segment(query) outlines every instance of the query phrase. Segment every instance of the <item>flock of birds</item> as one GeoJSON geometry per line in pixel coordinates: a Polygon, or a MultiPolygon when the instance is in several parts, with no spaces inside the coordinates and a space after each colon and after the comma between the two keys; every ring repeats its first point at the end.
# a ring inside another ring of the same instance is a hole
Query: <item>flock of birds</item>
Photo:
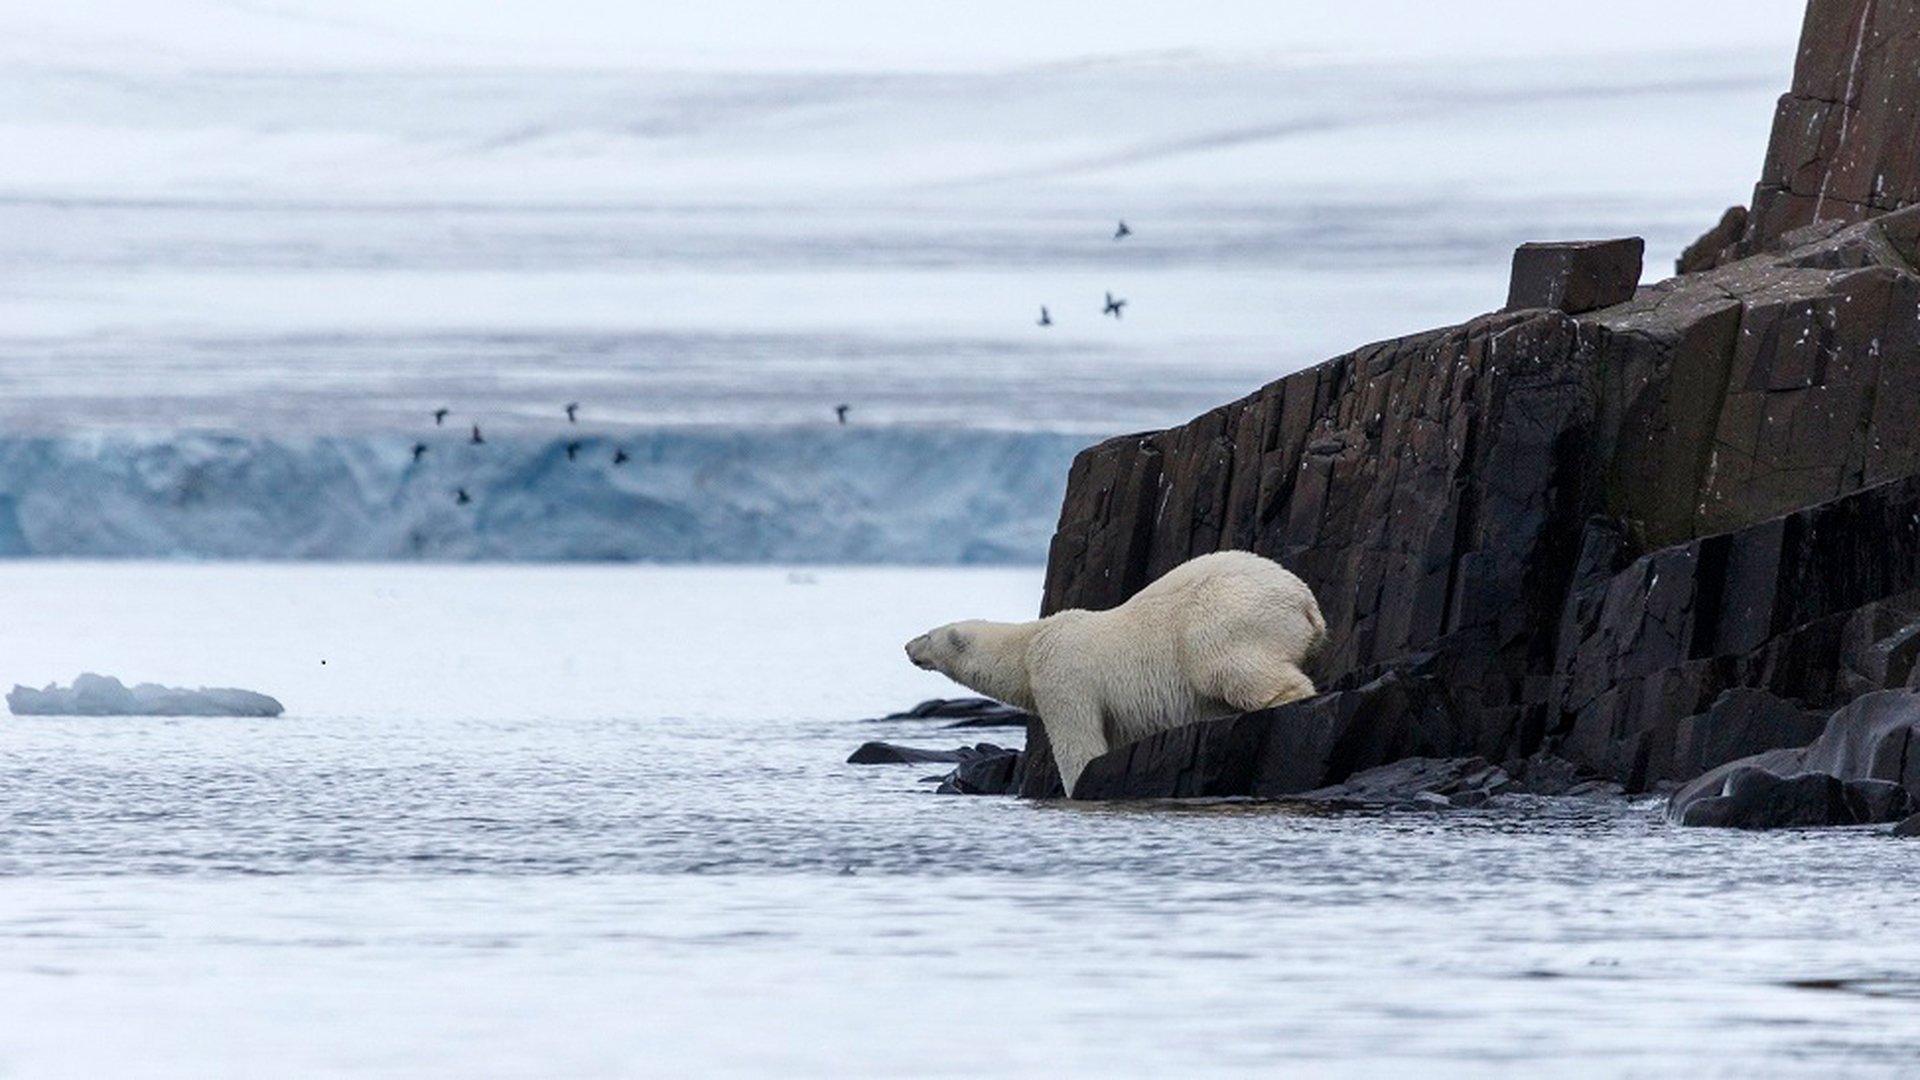
{"type": "MultiPolygon", "coordinates": [[[[1127,301],[1108,291],[1105,295],[1102,315],[1121,320],[1127,301]]],[[[845,427],[852,408],[850,403],[839,403],[833,407],[838,423],[845,427]]],[[[565,451],[569,462],[575,462],[585,444],[574,439],[566,444],[565,451]]],[[[1118,242],[1133,234],[1125,219],[1120,219],[1111,239],[1118,242]]],[[[565,405],[563,410],[569,424],[577,424],[580,403],[572,402],[565,405]]],[[[1054,321],[1047,306],[1041,305],[1037,325],[1044,328],[1054,326],[1054,321]]],[[[452,410],[442,406],[432,413],[435,427],[443,427],[452,410]]],[[[471,424],[469,444],[482,445],[486,442],[478,422],[471,424]]],[[[426,442],[415,442],[412,448],[412,460],[417,464],[430,448],[426,442]]],[[[472,496],[465,487],[455,489],[455,504],[463,506],[472,503],[472,496]]],[[[611,461],[615,467],[623,465],[631,459],[624,449],[617,447],[611,461]]]]}
{"type": "MultiPolygon", "coordinates": [[[[576,462],[584,444],[581,440],[573,440],[566,443],[565,451],[569,462],[576,462]]],[[[416,441],[411,448],[412,459],[416,464],[430,451],[430,447],[425,441],[416,441]]],[[[486,440],[478,423],[474,421],[470,427],[470,435],[468,441],[470,445],[484,445],[486,440]]],[[[440,407],[432,413],[435,427],[444,427],[447,419],[453,412],[450,407],[440,407]]],[[[565,405],[563,410],[569,424],[577,424],[580,403],[572,402],[565,405]]],[[[454,492],[454,498],[457,505],[465,506],[472,502],[471,493],[464,487],[457,487],[454,492]]],[[[626,464],[631,459],[624,448],[616,448],[611,460],[616,467],[626,464]]]]}
{"type": "MultiPolygon", "coordinates": [[[[1105,293],[1105,302],[1102,315],[1111,316],[1118,321],[1122,318],[1123,310],[1128,301],[1123,298],[1116,298],[1111,291],[1105,293]]],[[[1043,328],[1055,325],[1047,305],[1042,305],[1036,324],[1043,328]]],[[[1113,237],[1116,242],[1132,235],[1132,231],[1123,218],[1117,224],[1113,237]]]]}

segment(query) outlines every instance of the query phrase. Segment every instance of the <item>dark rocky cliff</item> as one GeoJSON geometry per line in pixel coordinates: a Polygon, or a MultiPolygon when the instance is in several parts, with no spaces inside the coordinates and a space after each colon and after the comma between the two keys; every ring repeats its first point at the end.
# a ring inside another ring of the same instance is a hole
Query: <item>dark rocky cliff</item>
{"type": "MultiPolygon", "coordinates": [[[[1044,610],[1112,607],[1182,560],[1223,547],[1277,557],[1312,585],[1329,623],[1331,647],[1318,663],[1324,698],[1226,722],[1284,776],[1240,762],[1206,793],[1279,793],[1341,781],[1346,773],[1411,753],[1519,760],[1546,748],[1635,789],[1689,777],[1752,752],[1807,742],[1834,708],[1867,691],[1907,684],[1920,625],[1920,206],[1920,143],[1920,4],[1812,0],[1792,91],[1783,100],[1752,214],[1731,214],[1688,258],[1705,269],[1635,291],[1637,244],[1530,246],[1515,257],[1514,309],[1362,349],[1287,377],[1171,430],[1108,440],[1075,460],[1049,565],[1044,610]],[[1392,712],[1392,737],[1366,735],[1353,721],[1392,712]]],[[[1111,756],[1079,794],[1188,794],[1206,738],[1174,732],[1111,756]]],[[[1033,729],[1022,792],[1058,792],[1041,731],[1033,729]]]]}

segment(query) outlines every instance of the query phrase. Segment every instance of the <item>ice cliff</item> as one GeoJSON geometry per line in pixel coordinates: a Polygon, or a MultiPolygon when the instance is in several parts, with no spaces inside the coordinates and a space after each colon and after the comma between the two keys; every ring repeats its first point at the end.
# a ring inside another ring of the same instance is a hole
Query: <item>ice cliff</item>
{"type": "Polygon", "coordinates": [[[274,437],[204,434],[0,439],[0,555],[94,557],[755,561],[928,564],[1041,562],[1058,512],[1068,464],[1086,436],[937,429],[795,429],[787,430],[660,431],[582,440],[572,461],[565,440],[492,437],[481,446],[444,432],[416,461],[410,435],[274,437]]]}

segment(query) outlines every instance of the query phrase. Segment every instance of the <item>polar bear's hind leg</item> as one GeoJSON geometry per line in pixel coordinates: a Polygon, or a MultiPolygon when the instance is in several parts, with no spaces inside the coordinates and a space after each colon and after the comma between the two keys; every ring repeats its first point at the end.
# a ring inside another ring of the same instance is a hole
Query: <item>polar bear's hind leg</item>
{"type": "Polygon", "coordinates": [[[1270,652],[1240,647],[1219,660],[1211,681],[1214,685],[1203,688],[1238,712],[1252,712],[1312,696],[1317,692],[1311,680],[1296,664],[1270,652]]]}
{"type": "Polygon", "coordinates": [[[1260,708],[1270,708],[1290,702],[1314,696],[1318,692],[1310,678],[1295,664],[1281,661],[1276,672],[1279,683],[1279,687],[1260,708]]]}

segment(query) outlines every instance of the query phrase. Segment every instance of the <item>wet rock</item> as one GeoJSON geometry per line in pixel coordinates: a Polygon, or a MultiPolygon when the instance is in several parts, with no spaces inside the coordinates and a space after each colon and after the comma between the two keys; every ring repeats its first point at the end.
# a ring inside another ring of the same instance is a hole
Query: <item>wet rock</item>
{"type": "Polygon", "coordinates": [[[922,702],[910,709],[890,714],[879,719],[886,721],[917,719],[946,719],[952,722],[942,726],[949,729],[974,728],[1024,727],[1032,718],[1027,712],[991,699],[972,697],[953,699],[933,699],[922,702]]]}
{"type": "Polygon", "coordinates": [[[937,792],[943,794],[988,795],[1009,795],[1017,791],[1024,755],[1019,751],[994,747],[991,752],[985,752],[963,761],[951,772],[939,780],[937,792]]]}
{"type": "Polygon", "coordinates": [[[1178,728],[1114,750],[1091,762],[1081,777],[1073,797],[1090,800],[1248,796],[1268,798],[1301,793],[1341,783],[1361,771],[1413,757],[1444,757],[1475,752],[1476,732],[1455,723],[1447,693],[1434,676],[1391,672],[1352,690],[1333,692],[1268,710],[1178,728]]]}
{"type": "Polygon", "coordinates": [[[1784,777],[1760,768],[1740,767],[1727,774],[1718,795],[1695,799],[1682,808],[1679,819],[1681,825],[1754,829],[1843,826],[1884,823],[1901,819],[1915,811],[1915,801],[1902,786],[1885,781],[1861,780],[1846,782],[1826,773],[1805,773],[1784,777]]]}
{"type": "Polygon", "coordinates": [[[1678,822],[1682,825],[1755,829],[1849,825],[1855,823],[1846,801],[1844,783],[1826,774],[1810,773],[1784,777],[1760,768],[1744,767],[1734,770],[1725,777],[1719,794],[1690,802],[1682,811],[1678,822]]]}
{"type": "Polygon", "coordinates": [[[1548,307],[1576,315],[1631,300],[1642,272],[1644,241],[1638,237],[1612,240],[1521,244],[1513,258],[1507,310],[1548,307]]]}
{"type": "Polygon", "coordinates": [[[1895,826],[1891,833],[1898,837],[1920,837],[1920,812],[1905,819],[1895,826]]]}
{"type": "Polygon", "coordinates": [[[903,746],[877,741],[869,741],[856,749],[847,760],[849,764],[963,763],[985,756],[1009,753],[1002,748],[986,742],[970,747],[962,747],[952,750],[936,750],[903,746]]]}
{"type": "Polygon", "coordinates": [[[1749,216],[1745,206],[1735,206],[1727,209],[1718,223],[1683,250],[1676,263],[1676,274],[1695,273],[1711,269],[1737,257],[1737,247],[1744,234],[1749,216]]]}
{"type": "Polygon", "coordinates": [[[1677,790],[1668,803],[1668,817],[1683,824],[1718,823],[1723,816],[1739,813],[1743,820],[1767,820],[1768,813],[1788,819],[1794,812],[1770,793],[1769,781],[1750,776],[1753,772],[1800,782],[1794,796],[1805,801],[1814,783],[1803,776],[1816,775],[1831,779],[1848,819],[1844,823],[1892,820],[1909,812],[1920,798],[1920,753],[1909,755],[1910,750],[1920,749],[1920,691],[1900,690],[1867,694],[1834,713],[1819,737],[1805,747],[1767,751],[1714,769],[1677,790]],[[1737,797],[1736,804],[1723,804],[1695,812],[1696,804],[1737,797]],[[1744,777],[1746,795],[1734,790],[1733,778],[1744,777]]]}
{"type": "Polygon", "coordinates": [[[1528,757],[1509,760],[1502,768],[1512,779],[1515,790],[1542,796],[1555,796],[1566,795],[1577,787],[1595,778],[1564,758],[1543,752],[1538,752],[1528,757]]]}
{"type": "Polygon", "coordinates": [[[1305,801],[1361,806],[1441,805],[1455,808],[1481,805],[1492,797],[1518,787],[1504,770],[1479,757],[1447,759],[1411,758],[1359,772],[1342,783],[1300,793],[1292,798],[1305,801]]]}
{"type": "Polygon", "coordinates": [[[1845,796],[1853,821],[1861,824],[1895,822],[1905,818],[1920,810],[1920,803],[1900,784],[1882,780],[1865,779],[1845,782],[1845,796]]]}

